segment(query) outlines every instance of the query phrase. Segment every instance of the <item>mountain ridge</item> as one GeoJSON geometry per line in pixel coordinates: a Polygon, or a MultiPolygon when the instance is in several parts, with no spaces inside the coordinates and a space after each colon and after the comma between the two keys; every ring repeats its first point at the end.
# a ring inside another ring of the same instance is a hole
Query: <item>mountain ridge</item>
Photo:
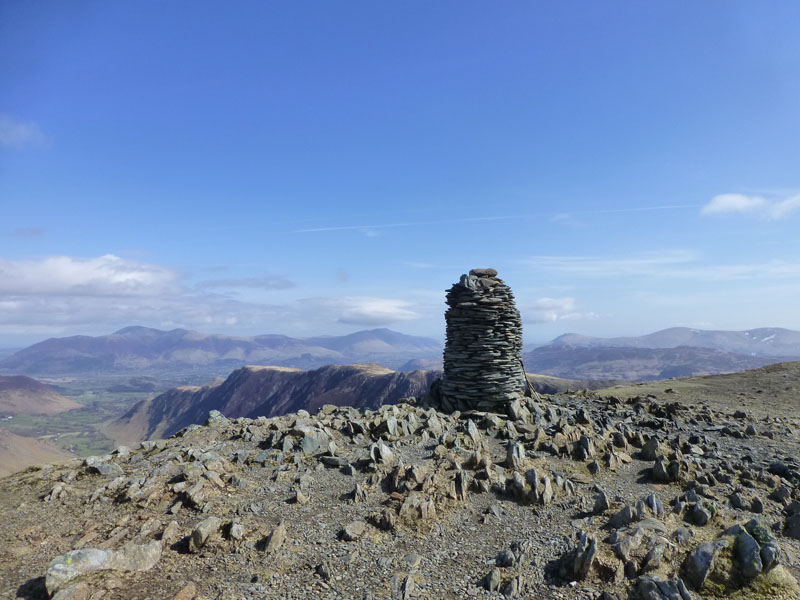
{"type": "MultiPolygon", "coordinates": [[[[393,404],[405,398],[426,396],[434,381],[441,376],[441,371],[394,371],[375,364],[353,364],[349,365],[329,365],[309,371],[284,367],[266,366],[247,366],[233,371],[226,379],[201,386],[181,386],[167,391],[153,398],[140,401],[121,417],[104,428],[104,434],[120,443],[131,444],[144,439],[154,439],[168,436],[189,425],[202,423],[210,410],[217,410],[231,418],[264,416],[271,417],[301,410],[314,412],[324,405],[349,406],[360,409],[375,409],[386,404],[393,404]]],[[[617,381],[576,381],[543,375],[530,375],[529,379],[539,393],[552,393],[613,385],[617,381]]]]}
{"type": "Polygon", "coordinates": [[[233,336],[203,333],[184,329],[162,330],[138,326],[129,326],[104,336],[75,336],[48,339],[18,351],[0,361],[0,369],[26,374],[43,374],[84,372],[135,371],[157,368],[195,369],[213,367],[227,371],[234,367],[249,364],[271,364],[304,368],[313,368],[332,363],[369,362],[376,358],[395,366],[414,358],[440,353],[443,346],[436,340],[406,335],[386,329],[365,330],[344,336],[321,337],[304,339],[274,334],[251,336],[233,336]]]}
{"type": "Polygon", "coordinates": [[[770,364],[794,360],[798,357],[757,356],[738,354],[722,350],[688,346],[681,346],[669,348],[652,348],[587,346],[583,347],[564,344],[544,345],[523,354],[523,361],[528,370],[557,377],[567,377],[573,379],[622,379],[630,381],[647,381],[680,377],[722,374],[757,368],[770,364]]]}
{"type": "Polygon", "coordinates": [[[741,354],[748,354],[783,357],[800,357],[800,331],[773,327],[759,328],[739,331],[719,330],[705,330],[683,327],[672,327],[641,336],[602,338],[570,333],[564,334],[552,340],[551,345],[566,345],[574,347],[607,347],[672,348],[682,346],[689,346],[721,350],[741,354]]]}
{"type": "Polygon", "coordinates": [[[135,440],[169,436],[189,424],[202,423],[210,410],[217,410],[230,417],[273,416],[299,410],[314,411],[324,404],[346,405],[358,408],[376,408],[383,404],[395,402],[405,397],[425,395],[437,375],[421,371],[400,373],[374,364],[328,365],[311,371],[275,366],[247,366],[234,370],[226,379],[202,386],[184,386],[170,390],[153,398],[138,402],[128,412],[106,428],[105,433],[114,439],[130,443],[135,440]]]}
{"type": "MultiPolygon", "coordinates": [[[[311,370],[330,364],[379,363],[388,368],[405,371],[441,369],[442,345],[432,338],[407,335],[384,328],[358,331],[347,335],[294,338],[279,334],[262,334],[254,336],[233,336],[204,333],[180,328],[167,331],[139,326],[128,326],[105,336],[75,336],[45,340],[0,360],[0,372],[29,375],[90,374],[141,374],[158,371],[180,374],[184,381],[197,382],[217,376],[226,376],[231,370],[250,364],[282,366],[311,370]]],[[[526,368],[532,372],[578,380],[589,379],[649,380],[667,377],[723,373],[800,358],[800,332],[779,328],[761,328],[742,331],[712,331],[675,327],[636,337],[598,338],[569,333],[555,338],[550,344],[536,347],[524,354],[526,368]],[[627,368],[620,361],[620,351],[630,363],[627,368]],[[556,355],[562,362],[561,366],[552,364],[556,355]]]]}

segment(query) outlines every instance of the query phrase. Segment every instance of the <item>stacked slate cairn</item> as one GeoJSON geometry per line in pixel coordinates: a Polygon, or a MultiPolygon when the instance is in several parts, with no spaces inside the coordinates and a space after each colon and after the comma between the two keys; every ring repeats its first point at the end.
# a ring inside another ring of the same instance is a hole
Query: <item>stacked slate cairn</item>
{"type": "Polygon", "coordinates": [[[449,307],[445,314],[446,324],[446,344],[444,352],[444,374],[438,391],[441,408],[448,412],[472,410],[504,412],[509,403],[523,394],[527,386],[522,364],[522,325],[520,313],[516,308],[512,291],[497,275],[495,268],[474,269],[460,277],[460,281],[452,286],[447,293],[446,301],[449,307]]]}

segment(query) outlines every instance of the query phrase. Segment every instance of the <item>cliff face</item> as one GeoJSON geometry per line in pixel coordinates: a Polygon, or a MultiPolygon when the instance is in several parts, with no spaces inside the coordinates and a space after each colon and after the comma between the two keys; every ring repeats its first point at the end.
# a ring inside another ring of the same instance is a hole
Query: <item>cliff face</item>
{"type": "MultiPolygon", "coordinates": [[[[119,443],[130,444],[143,440],[168,437],[188,425],[203,423],[211,410],[218,410],[229,418],[266,416],[271,417],[301,410],[315,412],[323,405],[349,406],[364,409],[374,409],[385,404],[393,404],[404,398],[425,396],[434,381],[442,375],[441,371],[424,371],[396,372],[374,364],[330,365],[310,371],[274,366],[249,366],[235,370],[224,380],[201,387],[186,386],[174,388],[154,398],[139,402],[123,416],[104,428],[104,434],[119,443]]],[[[612,385],[614,381],[580,381],[533,374],[528,378],[539,393],[556,393],[612,385]]]]}
{"type": "Polygon", "coordinates": [[[266,416],[271,417],[303,409],[313,412],[325,404],[363,408],[376,408],[381,405],[395,403],[403,398],[423,396],[440,373],[422,371],[396,372],[372,364],[339,366],[331,365],[310,371],[277,367],[246,367],[233,371],[223,382],[201,387],[184,387],[172,389],[152,399],[139,402],[127,413],[107,428],[106,433],[116,440],[130,443],[136,440],[166,437],[191,424],[204,422],[210,410],[218,410],[229,418],[266,416]]]}

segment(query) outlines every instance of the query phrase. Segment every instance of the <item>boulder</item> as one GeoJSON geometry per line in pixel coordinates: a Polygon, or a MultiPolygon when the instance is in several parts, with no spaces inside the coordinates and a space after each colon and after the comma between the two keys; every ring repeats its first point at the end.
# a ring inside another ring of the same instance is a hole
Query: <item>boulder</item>
{"type": "Polygon", "coordinates": [[[93,572],[105,570],[128,571],[145,571],[150,569],[159,561],[162,551],[162,544],[159,540],[140,545],[129,544],[118,550],[109,550],[97,548],[89,548],[72,551],[53,559],[49,564],[46,571],[45,582],[48,593],[52,596],[65,587],[74,580],[93,572]]]}

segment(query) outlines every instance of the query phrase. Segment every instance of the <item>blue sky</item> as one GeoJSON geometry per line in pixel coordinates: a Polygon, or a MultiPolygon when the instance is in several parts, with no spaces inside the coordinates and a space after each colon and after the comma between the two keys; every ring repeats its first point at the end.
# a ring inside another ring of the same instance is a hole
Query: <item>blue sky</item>
{"type": "Polygon", "coordinates": [[[443,336],[444,290],[472,267],[494,266],[516,293],[528,344],[569,332],[600,335],[641,334],[671,326],[729,329],[776,326],[800,329],[800,167],[800,6],[795,2],[505,2],[238,2],[226,5],[204,2],[7,2],[0,4],[0,347],[28,344],[50,336],[105,333],[133,324],[245,335],[272,332],[298,336],[343,333],[381,325],[412,334],[443,336]]]}

